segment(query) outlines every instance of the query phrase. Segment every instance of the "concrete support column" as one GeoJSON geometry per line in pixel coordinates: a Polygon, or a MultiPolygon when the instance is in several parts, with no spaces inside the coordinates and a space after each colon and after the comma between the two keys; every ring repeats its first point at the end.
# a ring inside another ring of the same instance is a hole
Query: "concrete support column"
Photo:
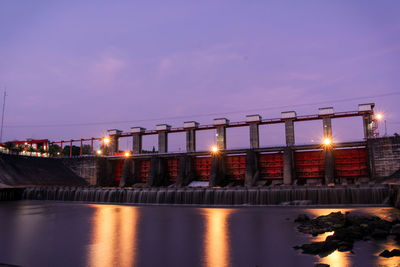
{"type": "Polygon", "coordinates": [[[119,149],[119,138],[122,132],[121,130],[115,129],[112,129],[108,130],[108,133],[110,140],[109,146],[110,150],[110,154],[113,155],[115,154],[113,153],[118,153],[119,149]]]}
{"type": "Polygon", "coordinates": [[[132,139],[132,153],[135,154],[141,154],[142,152],[142,136],[145,131],[145,128],[139,127],[131,127],[132,139]]]}
{"type": "Polygon", "coordinates": [[[294,152],[292,146],[296,145],[295,144],[294,121],[297,117],[296,111],[287,111],[281,113],[281,118],[285,123],[286,148],[284,150],[283,182],[285,185],[289,185],[293,183],[295,175],[294,152]]]}
{"type": "Polygon", "coordinates": [[[157,156],[153,156],[151,159],[149,174],[147,182],[148,185],[153,187],[162,186],[167,184],[168,183],[167,178],[167,171],[166,160],[163,158],[157,156]]]}
{"type": "Polygon", "coordinates": [[[194,156],[190,156],[186,154],[185,154],[179,158],[178,175],[176,183],[177,188],[178,187],[186,186],[189,184],[194,180],[195,180],[196,175],[194,163],[194,156]]]}
{"type": "Polygon", "coordinates": [[[281,121],[282,119],[285,123],[285,127],[286,145],[289,146],[293,146],[295,143],[294,125],[294,121],[297,117],[297,115],[295,111],[287,111],[281,113],[281,121]]]}
{"type": "Polygon", "coordinates": [[[283,176],[283,183],[286,185],[291,185],[293,182],[295,175],[294,153],[293,149],[291,147],[287,146],[284,150],[284,157],[283,176]]]}
{"type": "Polygon", "coordinates": [[[321,119],[322,117],[323,123],[323,134],[324,138],[327,138],[332,139],[332,133],[331,116],[335,115],[334,114],[334,112],[333,107],[328,107],[326,108],[319,108],[319,112],[318,114],[321,119]]]}
{"type": "Polygon", "coordinates": [[[334,158],[333,147],[331,146],[327,146],[324,150],[324,162],[325,174],[324,176],[325,180],[325,184],[332,184],[336,181],[334,181],[335,177],[335,162],[334,158]]]}
{"type": "Polygon", "coordinates": [[[212,158],[210,172],[209,186],[213,187],[216,186],[224,186],[226,183],[226,164],[225,159],[226,161],[225,155],[219,152],[212,155],[212,158]]]}
{"type": "Polygon", "coordinates": [[[366,140],[373,137],[374,136],[373,125],[372,114],[373,116],[373,109],[375,105],[374,103],[369,103],[365,104],[359,104],[358,109],[359,113],[362,114],[363,121],[364,137],[366,140]]]}
{"type": "Polygon", "coordinates": [[[219,150],[226,150],[226,126],[229,125],[229,120],[225,118],[216,118],[218,119],[214,119],[214,126],[216,126],[216,134],[217,146],[219,150]]]}
{"type": "Polygon", "coordinates": [[[261,121],[261,116],[257,114],[255,115],[247,115],[246,117],[246,121],[249,125],[250,133],[250,149],[259,148],[259,124],[261,121]]]}
{"type": "Polygon", "coordinates": [[[166,124],[161,124],[156,126],[156,130],[158,131],[158,152],[161,153],[167,153],[168,151],[168,131],[170,130],[171,126],[166,124]]]}
{"type": "Polygon", "coordinates": [[[328,138],[331,139],[332,137],[332,131],[331,118],[329,117],[324,117],[323,120],[323,134],[324,138],[328,138]]]}
{"type": "Polygon", "coordinates": [[[259,154],[253,150],[248,150],[246,153],[246,165],[245,180],[244,184],[247,188],[248,187],[256,186],[260,176],[259,163],[259,154]]]}
{"type": "Polygon", "coordinates": [[[331,117],[334,113],[333,109],[332,107],[328,107],[326,108],[320,108],[319,111],[319,116],[322,118],[323,122],[323,133],[324,139],[328,139],[332,141],[331,142],[330,144],[324,142],[324,170],[325,168],[324,180],[325,184],[332,184],[334,183],[335,175],[335,169],[334,158],[333,147],[332,132],[331,117]]]}
{"type": "Polygon", "coordinates": [[[196,150],[196,130],[198,127],[199,123],[194,121],[190,121],[188,122],[184,122],[184,128],[186,131],[186,151],[189,152],[195,152],[196,150]]]}
{"type": "Polygon", "coordinates": [[[286,120],[285,123],[285,130],[286,142],[287,146],[293,146],[295,143],[294,126],[294,121],[292,120],[286,120]]]}

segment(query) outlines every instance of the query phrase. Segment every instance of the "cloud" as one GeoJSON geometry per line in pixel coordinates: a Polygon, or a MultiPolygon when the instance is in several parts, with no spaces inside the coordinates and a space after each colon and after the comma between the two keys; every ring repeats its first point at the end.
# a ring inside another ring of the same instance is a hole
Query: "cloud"
{"type": "Polygon", "coordinates": [[[234,61],[243,60],[243,56],[236,52],[237,45],[227,44],[219,44],[213,46],[209,48],[183,52],[177,53],[172,54],[165,57],[160,60],[157,68],[159,76],[162,77],[179,73],[191,71],[204,71],[208,72],[213,69],[217,68],[221,65],[230,63],[234,61]]]}
{"type": "Polygon", "coordinates": [[[89,67],[89,73],[91,78],[95,83],[104,84],[109,84],[114,82],[116,77],[122,70],[126,65],[124,61],[115,57],[111,56],[102,56],[95,60],[89,67]]]}

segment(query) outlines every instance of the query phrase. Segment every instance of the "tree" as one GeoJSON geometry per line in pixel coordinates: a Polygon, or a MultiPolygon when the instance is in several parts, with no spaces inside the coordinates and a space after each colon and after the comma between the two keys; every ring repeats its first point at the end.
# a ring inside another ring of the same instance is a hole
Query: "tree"
{"type": "Polygon", "coordinates": [[[53,144],[49,146],[49,155],[53,157],[60,155],[57,153],[61,153],[61,149],[60,146],[57,145],[57,144],[53,144]]]}
{"type": "Polygon", "coordinates": [[[15,147],[15,144],[12,142],[10,141],[5,143],[5,148],[9,150],[10,152],[14,151],[15,147]]]}
{"type": "Polygon", "coordinates": [[[87,144],[85,144],[84,146],[83,144],[82,150],[82,154],[86,155],[90,155],[91,153],[91,146],[87,144]]]}
{"type": "MultiPolygon", "coordinates": [[[[79,156],[80,154],[80,147],[73,145],[72,148],[72,156],[79,156]]],[[[70,155],[70,145],[69,147],[68,145],[64,147],[62,153],[64,157],[69,157],[70,155]]]]}

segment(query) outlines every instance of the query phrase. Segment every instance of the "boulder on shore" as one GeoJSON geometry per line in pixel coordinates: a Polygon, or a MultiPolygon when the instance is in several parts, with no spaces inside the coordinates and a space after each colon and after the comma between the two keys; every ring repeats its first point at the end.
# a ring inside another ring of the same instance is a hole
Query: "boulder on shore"
{"type": "MultiPolygon", "coordinates": [[[[340,212],[334,212],[327,215],[318,217],[310,220],[306,214],[300,214],[295,221],[301,224],[297,227],[300,232],[317,236],[326,232],[334,232],[334,234],[329,236],[323,242],[314,242],[310,244],[304,244],[300,246],[295,246],[294,249],[301,249],[303,253],[308,254],[319,255],[323,257],[328,255],[336,250],[343,252],[352,250],[355,241],[359,240],[378,239],[385,239],[388,235],[393,235],[397,238],[400,236],[398,231],[399,225],[395,222],[384,220],[376,216],[353,215],[348,212],[344,214],[340,212]]],[[[384,255],[390,255],[383,251],[384,255]]],[[[395,254],[398,252],[392,252],[395,254]]]]}

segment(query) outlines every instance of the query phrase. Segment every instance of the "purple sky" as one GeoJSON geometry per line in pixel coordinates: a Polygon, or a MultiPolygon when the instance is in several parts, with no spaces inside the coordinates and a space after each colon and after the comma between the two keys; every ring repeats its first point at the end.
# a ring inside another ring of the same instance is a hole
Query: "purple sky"
{"type": "MultiPolygon", "coordinates": [[[[103,136],[108,128],[118,128],[127,132],[131,126],[142,126],[152,130],[159,123],[168,123],[175,127],[182,126],[183,121],[194,120],[207,125],[216,117],[227,117],[233,121],[243,120],[246,114],[260,113],[264,118],[278,118],[281,111],[296,110],[298,115],[315,114],[319,107],[334,106],[335,111],[356,110],[359,103],[376,102],[376,110],[384,111],[389,133],[400,132],[400,1],[231,1],[25,1],[3,0],[0,4],[0,89],[7,87],[8,96],[3,140],[34,138],[49,138],[53,140],[103,136]],[[370,97],[394,92],[399,92],[390,96],[370,97]],[[105,124],[85,125],[90,122],[105,124]]],[[[361,118],[333,120],[334,137],[339,141],[358,140],[362,137],[361,118]]],[[[296,123],[296,143],[308,143],[321,137],[322,122],[296,123]]],[[[283,125],[261,127],[261,146],[275,145],[284,143],[283,125]]],[[[248,147],[248,128],[228,130],[228,148],[248,147]]],[[[213,141],[214,132],[200,132],[199,137],[199,150],[206,149],[213,141]]],[[[175,134],[171,136],[170,150],[184,149],[184,134],[175,134]]],[[[156,136],[144,138],[145,149],[156,145],[156,136]]],[[[131,140],[121,140],[122,147],[130,145],[131,140]]]]}

